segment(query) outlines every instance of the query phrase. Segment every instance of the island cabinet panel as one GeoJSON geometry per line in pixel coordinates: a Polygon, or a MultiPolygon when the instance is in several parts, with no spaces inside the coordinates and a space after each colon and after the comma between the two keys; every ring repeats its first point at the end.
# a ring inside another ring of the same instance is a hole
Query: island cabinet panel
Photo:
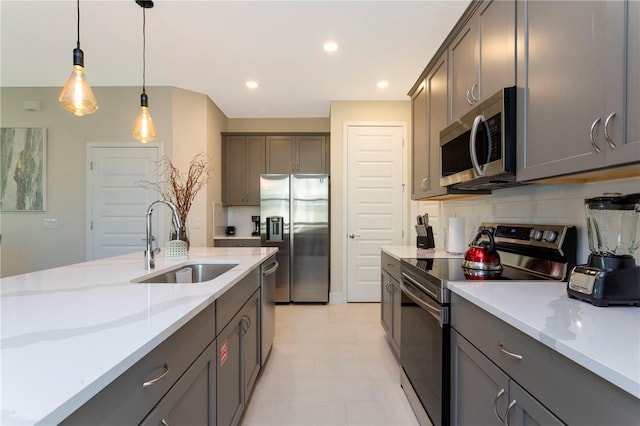
{"type": "Polygon", "coordinates": [[[211,305],[169,337],[162,343],[130,368],[61,423],[67,425],[92,425],[139,424],[177,381],[194,361],[215,338],[215,306],[211,305]]]}
{"type": "Polygon", "coordinates": [[[217,337],[217,421],[219,425],[235,425],[239,423],[252,391],[260,369],[259,322],[259,291],[256,291],[217,337]]]}
{"type": "Polygon", "coordinates": [[[449,122],[454,121],[474,105],[501,89],[515,85],[516,59],[516,5],[515,1],[487,0],[479,3],[475,11],[458,31],[448,47],[449,57],[449,77],[450,109],[449,122]]]}
{"type": "Polygon", "coordinates": [[[260,176],[265,170],[265,136],[242,136],[228,135],[224,137],[223,148],[223,204],[228,205],[260,205],[260,176]]]}
{"type": "Polygon", "coordinates": [[[640,136],[638,132],[640,73],[638,64],[640,14],[638,2],[632,1],[590,2],[555,1],[551,2],[525,1],[518,3],[518,45],[524,46],[518,53],[518,87],[522,88],[518,93],[518,180],[533,180],[636,163],[640,161],[640,136]]]}
{"type": "Polygon", "coordinates": [[[390,344],[396,355],[400,358],[400,315],[401,293],[400,283],[401,279],[400,261],[382,251],[381,256],[381,323],[385,331],[390,344]]]}
{"type": "Polygon", "coordinates": [[[476,408],[479,418],[489,417],[487,403],[493,408],[492,398],[497,402],[501,419],[509,415],[508,424],[561,424],[592,425],[613,424],[626,425],[637,424],[640,414],[640,400],[552,349],[454,293],[451,302],[451,324],[454,329],[452,375],[452,419],[467,418],[475,414],[468,411],[476,408]],[[508,389],[499,397],[497,396],[505,383],[496,381],[496,370],[491,364],[503,372],[509,379],[508,389]],[[491,376],[480,381],[487,386],[464,389],[466,383],[484,375],[491,376]],[[474,403],[465,405],[463,398],[474,403]],[[497,383],[492,391],[490,381],[497,383]],[[490,392],[491,397],[481,394],[490,392]],[[507,404],[505,409],[503,398],[507,404]]]}
{"type": "Polygon", "coordinates": [[[171,389],[162,399],[145,420],[140,424],[144,426],[181,425],[189,425],[212,426],[216,425],[216,344],[214,340],[205,350],[171,389]]]}

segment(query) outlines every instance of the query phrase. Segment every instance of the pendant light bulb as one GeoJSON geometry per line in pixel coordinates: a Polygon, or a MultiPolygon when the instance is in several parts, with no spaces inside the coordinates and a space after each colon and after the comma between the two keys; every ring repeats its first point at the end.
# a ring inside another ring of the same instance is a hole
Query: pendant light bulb
{"type": "Polygon", "coordinates": [[[141,102],[140,111],[133,127],[133,136],[142,143],[146,143],[152,141],[156,138],[156,132],[148,107],[148,99],[147,95],[143,93],[141,96],[141,102]]]}
{"type": "Polygon", "coordinates": [[[62,90],[58,99],[62,107],[76,115],[81,116],[95,112],[98,108],[98,104],[84,72],[84,54],[80,47],[79,25],[80,21],[79,8],[79,0],[77,2],[77,23],[78,31],[77,46],[73,51],[73,69],[62,90]]]}
{"type": "Polygon", "coordinates": [[[152,141],[156,138],[156,131],[148,109],[148,97],[145,90],[146,46],[146,18],[145,9],[153,7],[153,1],[149,0],[136,0],[136,2],[143,10],[143,24],[142,28],[143,36],[143,79],[142,92],[140,100],[140,111],[133,127],[133,136],[142,143],[146,143],[152,141]]]}

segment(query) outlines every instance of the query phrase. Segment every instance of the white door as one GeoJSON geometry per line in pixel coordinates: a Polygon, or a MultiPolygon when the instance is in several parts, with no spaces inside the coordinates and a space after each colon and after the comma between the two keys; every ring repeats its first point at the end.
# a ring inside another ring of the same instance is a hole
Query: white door
{"type": "Polygon", "coordinates": [[[347,302],[380,302],[380,245],[401,245],[403,241],[402,231],[404,210],[403,165],[402,167],[404,126],[348,126],[347,135],[347,227],[347,302]]]}
{"type": "MultiPolygon", "coordinates": [[[[135,145],[127,146],[90,146],[88,155],[89,159],[88,169],[88,209],[87,258],[90,260],[130,253],[137,251],[143,252],[145,247],[146,227],[145,217],[148,206],[158,198],[157,192],[143,188],[137,183],[142,180],[156,180],[156,162],[159,158],[159,146],[147,146],[135,145]]],[[[154,211],[153,234],[158,236],[159,215],[154,211]]],[[[143,258],[141,253],[141,263],[143,258]]]]}

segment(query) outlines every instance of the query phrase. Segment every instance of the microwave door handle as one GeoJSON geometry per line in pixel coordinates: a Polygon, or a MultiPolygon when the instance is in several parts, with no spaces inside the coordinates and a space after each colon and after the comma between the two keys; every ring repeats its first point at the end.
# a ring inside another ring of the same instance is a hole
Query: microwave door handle
{"type": "Polygon", "coordinates": [[[476,147],[477,131],[479,127],[481,122],[485,120],[483,115],[481,114],[475,117],[471,131],[470,146],[470,155],[473,166],[476,172],[480,176],[484,176],[484,166],[482,169],[480,166],[477,158],[476,147]]]}

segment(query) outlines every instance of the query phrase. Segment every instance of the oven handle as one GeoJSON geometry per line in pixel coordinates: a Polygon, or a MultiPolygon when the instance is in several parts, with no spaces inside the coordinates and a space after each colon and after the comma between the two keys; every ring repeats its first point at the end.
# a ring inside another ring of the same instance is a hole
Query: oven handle
{"type": "Polygon", "coordinates": [[[437,319],[441,327],[448,323],[448,312],[447,308],[442,306],[435,302],[423,300],[415,295],[414,294],[415,291],[420,291],[413,286],[411,282],[412,280],[405,275],[403,275],[403,280],[401,284],[401,288],[404,294],[436,319],[437,319]]]}

